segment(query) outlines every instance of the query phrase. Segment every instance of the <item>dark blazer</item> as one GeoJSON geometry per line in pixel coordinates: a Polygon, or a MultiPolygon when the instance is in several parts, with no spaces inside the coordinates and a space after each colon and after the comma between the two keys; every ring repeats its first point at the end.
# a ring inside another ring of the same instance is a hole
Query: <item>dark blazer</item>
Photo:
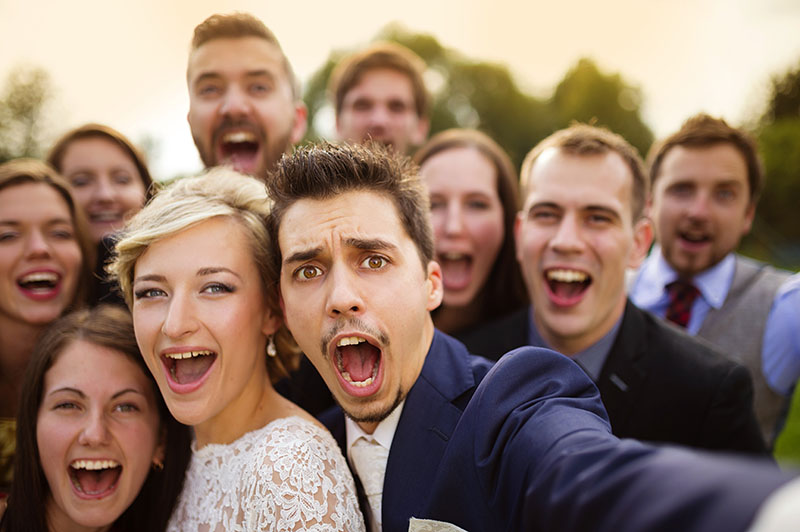
{"type": "MultiPolygon", "coordinates": [[[[430,485],[439,463],[462,412],[478,384],[492,366],[492,362],[469,354],[462,344],[437,330],[420,375],[406,397],[387,461],[382,502],[382,524],[384,532],[407,531],[409,518],[421,516],[430,494],[430,485]]],[[[341,408],[337,406],[318,417],[333,434],[346,457],[346,440],[344,418],[341,408]]]]}
{"type": "MultiPolygon", "coordinates": [[[[609,416],[614,434],[619,437],[681,444],[699,448],[767,454],[752,407],[753,393],[752,382],[746,368],[724,357],[708,344],[692,337],[637,307],[628,300],[618,333],[596,383],[609,416]]],[[[528,344],[530,326],[527,308],[506,318],[491,323],[466,338],[465,343],[472,352],[495,359],[511,349],[528,344]]]]}
{"type": "Polygon", "coordinates": [[[424,487],[430,503],[421,517],[449,522],[471,531],[592,532],[734,532],[746,530],[763,501],[790,478],[769,461],[665,446],[653,447],[634,440],[620,440],[610,434],[602,414],[594,408],[598,393],[587,377],[569,358],[548,350],[525,347],[504,355],[476,389],[450,439],[430,488],[424,487]]]}

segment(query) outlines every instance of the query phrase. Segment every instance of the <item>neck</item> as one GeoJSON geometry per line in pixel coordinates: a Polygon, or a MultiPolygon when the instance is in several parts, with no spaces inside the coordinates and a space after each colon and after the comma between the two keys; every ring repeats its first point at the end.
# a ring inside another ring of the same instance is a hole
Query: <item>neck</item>
{"type": "Polygon", "coordinates": [[[592,346],[608,334],[623,314],[627,299],[624,294],[617,305],[607,315],[590,330],[580,332],[576,334],[566,334],[552,327],[547,327],[537,315],[535,308],[533,313],[534,325],[540,336],[552,349],[570,357],[583,351],[592,346]]]}
{"type": "Polygon", "coordinates": [[[24,372],[37,341],[46,325],[35,325],[2,319],[0,323],[0,417],[16,417],[19,402],[19,398],[24,372]]]}
{"type": "Polygon", "coordinates": [[[434,325],[440,330],[448,334],[453,334],[472,326],[479,325],[482,317],[482,312],[485,308],[484,303],[484,298],[482,291],[466,305],[462,306],[451,306],[443,303],[434,313],[434,325]]]}

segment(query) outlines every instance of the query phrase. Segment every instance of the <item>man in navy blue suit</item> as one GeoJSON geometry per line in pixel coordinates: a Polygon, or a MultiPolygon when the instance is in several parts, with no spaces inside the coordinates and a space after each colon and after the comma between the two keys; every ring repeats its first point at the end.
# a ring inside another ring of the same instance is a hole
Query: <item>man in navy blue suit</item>
{"type": "Polygon", "coordinates": [[[362,506],[371,530],[408,530],[410,517],[432,517],[471,530],[585,530],[588,523],[599,529],[637,530],[667,528],[686,530],[744,530],[765,497],[785,480],[774,468],[742,462],[724,465],[681,451],[661,451],[633,442],[623,443],[612,435],[597,389],[576,364],[552,351],[529,347],[517,351],[487,377],[491,363],[468,353],[462,344],[434,329],[430,314],[442,299],[441,269],[434,260],[426,190],[412,164],[376,146],[326,146],[302,148],[283,160],[267,185],[275,202],[270,222],[274,259],[286,324],[341,406],[321,416],[342,447],[357,478],[362,506]]]}

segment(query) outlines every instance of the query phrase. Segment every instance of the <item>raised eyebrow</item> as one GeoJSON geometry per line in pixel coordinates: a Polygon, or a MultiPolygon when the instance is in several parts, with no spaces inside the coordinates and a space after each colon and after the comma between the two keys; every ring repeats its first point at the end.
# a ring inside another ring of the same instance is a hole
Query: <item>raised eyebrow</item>
{"type": "Polygon", "coordinates": [[[131,388],[126,388],[115,393],[112,397],[112,399],[116,399],[121,396],[128,393],[134,393],[140,395],[144,395],[141,391],[131,388]]]}
{"type": "Polygon", "coordinates": [[[322,247],[318,247],[309,249],[298,251],[291,254],[284,258],[283,264],[287,264],[299,262],[303,262],[314,259],[319,256],[322,252],[322,247]]]}
{"type": "Polygon", "coordinates": [[[268,78],[273,81],[276,77],[274,73],[268,70],[264,69],[260,69],[256,70],[249,71],[245,73],[245,77],[250,78],[261,77],[263,76],[268,78]]]}
{"type": "Polygon", "coordinates": [[[344,241],[345,246],[353,247],[360,250],[368,251],[395,250],[397,246],[387,241],[380,239],[345,238],[344,241]]]}

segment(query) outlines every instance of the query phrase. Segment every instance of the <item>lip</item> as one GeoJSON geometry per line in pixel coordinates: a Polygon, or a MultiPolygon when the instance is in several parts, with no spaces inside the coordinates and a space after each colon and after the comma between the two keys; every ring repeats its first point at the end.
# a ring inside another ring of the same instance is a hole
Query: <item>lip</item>
{"type": "Polygon", "coordinates": [[[703,250],[711,245],[712,239],[707,237],[705,240],[699,241],[693,241],[686,239],[680,232],[677,236],[677,240],[682,249],[689,252],[698,252],[703,250]]]}
{"type": "Polygon", "coordinates": [[[572,296],[565,296],[557,294],[553,292],[548,281],[547,273],[552,270],[566,270],[580,272],[586,275],[591,279],[591,274],[583,268],[578,268],[573,266],[559,265],[543,268],[541,277],[549,302],[556,307],[565,308],[570,308],[576,306],[584,300],[592,287],[592,282],[584,289],[578,293],[572,296]]]}
{"type": "Polygon", "coordinates": [[[227,164],[233,167],[236,171],[247,174],[251,174],[256,171],[262,159],[265,140],[260,130],[257,126],[249,124],[243,124],[235,126],[221,126],[214,131],[213,138],[213,148],[216,155],[217,162],[220,164],[227,164]],[[246,133],[253,136],[257,145],[257,149],[251,157],[243,157],[237,153],[231,154],[227,153],[223,148],[224,144],[223,139],[227,134],[246,133]]]}
{"type": "Polygon", "coordinates": [[[379,342],[371,336],[362,332],[356,331],[348,331],[350,332],[340,333],[330,341],[328,348],[328,357],[333,371],[336,376],[341,388],[349,395],[355,397],[368,397],[378,392],[382,385],[384,377],[384,354],[379,342]],[[381,354],[378,364],[378,371],[371,384],[363,387],[356,386],[344,379],[340,372],[336,366],[336,352],[337,345],[342,338],[353,336],[363,338],[374,347],[380,350],[381,354]]]}
{"type": "Polygon", "coordinates": [[[201,388],[208,379],[217,366],[217,361],[219,358],[219,351],[205,347],[193,346],[181,346],[177,347],[172,347],[165,349],[160,352],[159,357],[166,380],[169,387],[174,393],[181,395],[189,394],[201,388]],[[185,384],[176,382],[172,377],[170,369],[170,364],[166,355],[170,354],[187,352],[190,351],[212,351],[217,354],[215,359],[204,374],[197,380],[191,383],[185,384]]]}
{"type": "Polygon", "coordinates": [[[34,301],[49,301],[56,298],[60,295],[62,286],[63,274],[56,269],[50,268],[37,268],[28,270],[17,276],[14,284],[22,295],[34,301]],[[57,279],[55,285],[46,291],[38,290],[31,290],[20,285],[17,281],[27,276],[36,273],[50,273],[56,275],[57,279]]]}

